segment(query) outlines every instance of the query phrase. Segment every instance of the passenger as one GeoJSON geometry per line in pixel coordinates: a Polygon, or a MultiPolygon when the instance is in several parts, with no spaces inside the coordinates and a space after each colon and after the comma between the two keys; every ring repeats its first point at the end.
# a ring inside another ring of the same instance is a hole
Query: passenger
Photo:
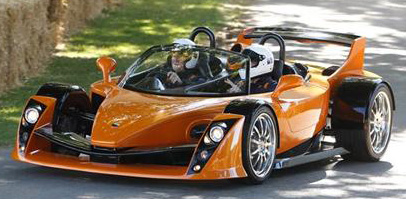
{"type": "Polygon", "coordinates": [[[227,89],[227,93],[236,93],[241,92],[243,88],[245,85],[245,81],[240,77],[239,70],[245,70],[243,68],[245,64],[245,60],[244,60],[239,56],[232,56],[228,57],[227,62],[226,69],[229,75],[229,76],[224,82],[231,87],[227,89]]]}
{"type": "MultiPolygon", "coordinates": [[[[274,64],[274,58],[271,50],[263,45],[254,44],[249,47],[243,50],[242,53],[250,57],[251,63],[250,73],[251,81],[251,85],[250,89],[251,93],[258,93],[271,92],[276,88],[277,82],[273,80],[270,74],[272,72],[274,64]]],[[[224,82],[228,84],[232,87],[227,91],[230,93],[241,92],[243,87],[245,84],[246,73],[246,69],[239,69],[239,73],[240,77],[244,83],[239,82],[235,84],[231,81],[229,79],[224,82]]]]}

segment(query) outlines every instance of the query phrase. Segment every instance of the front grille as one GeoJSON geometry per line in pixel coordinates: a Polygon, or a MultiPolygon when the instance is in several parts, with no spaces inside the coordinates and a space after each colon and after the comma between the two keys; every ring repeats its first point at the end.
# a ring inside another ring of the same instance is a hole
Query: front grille
{"type": "Polygon", "coordinates": [[[53,146],[53,152],[62,153],[65,155],[71,155],[85,154],[90,156],[90,161],[102,163],[123,164],[143,163],[148,164],[173,165],[187,165],[191,159],[196,145],[185,145],[169,147],[146,149],[126,148],[113,148],[92,146],[89,139],[81,138],[76,134],[71,132],[67,133],[52,132],[52,128],[46,126],[35,131],[35,134],[44,138],[51,142],[53,146]],[[57,150],[58,147],[65,150],[57,150]]]}

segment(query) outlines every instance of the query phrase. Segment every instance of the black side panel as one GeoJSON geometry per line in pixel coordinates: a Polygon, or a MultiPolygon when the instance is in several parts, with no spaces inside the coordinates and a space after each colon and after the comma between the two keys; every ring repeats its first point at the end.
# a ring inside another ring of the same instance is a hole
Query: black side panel
{"type": "Polygon", "coordinates": [[[269,103],[266,102],[261,100],[245,99],[247,100],[235,100],[231,101],[229,105],[225,108],[224,113],[230,113],[243,115],[247,116],[253,113],[255,109],[259,108],[261,106],[266,105],[270,107],[272,110],[272,108],[269,103]]]}
{"type": "MultiPolygon", "coordinates": [[[[60,125],[56,125],[59,123],[60,116],[62,112],[65,107],[64,106],[67,102],[71,103],[80,104],[81,110],[85,112],[89,112],[91,107],[90,100],[86,93],[84,89],[78,86],[74,85],[63,84],[57,83],[46,83],[38,89],[37,95],[41,96],[54,97],[57,101],[55,107],[53,120],[53,124],[55,128],[56,128],[60,125]]],[[[53,130],[58,131],[59,129],[55,129],[53,130]]]]}
{"type": "Polygon", "coordinates": [[[368,103],[372,97],[375,90],[379,84],[386,84],[390,87],[389,83],[385,82],[382,78],[360,77],[348,77],[343,80],[341,84],[338,88],[335,96],[333,100],[332,113],[332,126],[333,130],[362,130],[364,127],[365,121],[367,118],[368,108],[368,103]]]}
{"type": "Polygon", "coordinates": [[[59,99],[61,98],[67,93],[75,91],[81,91],[85,93],[86,93],[84,89],[78,86],[74,85],[63,84],[57,83],[47,83],[43,85],[42,85],[38,91],[36,95],[42,96],[53,97],[57,99],[59,99]]]}
{"type": "Polygon", "coordinates": [[[277,155],[276,158],[279,159],[287,158],[296,156],[304,154],[309,151],[310,147],[312,146],[313,140],[314,139],[308,139],[308,140],[298,145],[287,151],[277,155]]]}

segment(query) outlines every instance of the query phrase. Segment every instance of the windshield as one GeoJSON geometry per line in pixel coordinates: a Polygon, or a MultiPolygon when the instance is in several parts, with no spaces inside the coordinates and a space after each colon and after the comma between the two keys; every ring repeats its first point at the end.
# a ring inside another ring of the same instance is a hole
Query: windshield
{"type": "Polygon", "coordinates": [[[215,96],[226,96],[248,94],[248,89],[245,82],[247,73],[246,70],[249,59],[247,56],[237,53],[216,49],[196,46],[178,45],[169,45],[167,46],[156,46],[151,48],[141,55],[133,65],[127,71],[125,76],[120,84],[123,88],[131,90],[151,93],[184,96],[204,96],[208,95],[215,96]]]}

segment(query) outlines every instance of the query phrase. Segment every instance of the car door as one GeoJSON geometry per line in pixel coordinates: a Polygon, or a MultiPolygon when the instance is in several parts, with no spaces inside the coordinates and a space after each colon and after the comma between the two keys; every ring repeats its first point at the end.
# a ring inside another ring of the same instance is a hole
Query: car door
{"type": "Polygon", "coordinates": [[[314,81],[308,80],[304,81],[302,77],[297,75],[288,75],[282,77],[279,84],[275,91],[275,95],[271,98],[278,102],[282,113],[286,119],[290,130],[289,136],[299,141],[303,141],[307,140],[320,131],[325,125],[328,108],[328,85],[321,85],[314,81]]]}

